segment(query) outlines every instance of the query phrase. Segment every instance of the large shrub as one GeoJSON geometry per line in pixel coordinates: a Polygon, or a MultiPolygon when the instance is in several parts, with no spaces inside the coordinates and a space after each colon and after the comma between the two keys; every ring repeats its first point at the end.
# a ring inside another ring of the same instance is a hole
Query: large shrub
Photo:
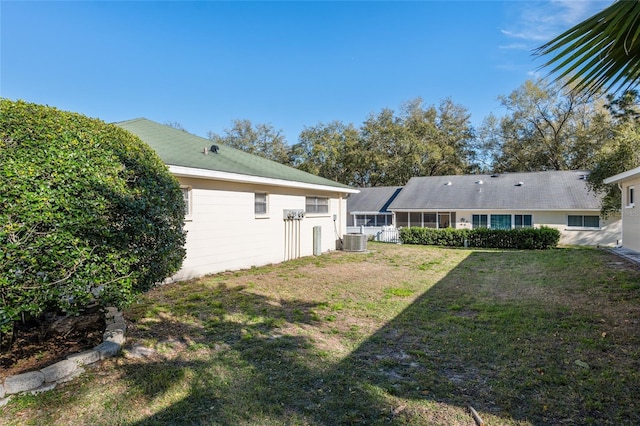
{"type": "Polygon", "coordinates": [[[135,136],[116,126],[78,114],[29,103],[0,99],[0,331],[9,329],[17,318],[36,317],[47,311],[77,312],[89,303],[126,305],[138,294],[176,272],[180,268],[184,255],[185,233],[183,229],[184,203],[179,185],[153,150],[135,136]]]}
{"type": "Polygon", "coordinates": [[[440,229],[409,227],[400,230],[400,237],[403,243],[410,244],[447,246],[461,247],[465,245],[469,247],[522,249],[547,249],[556,247],[560,238],[560,232],[556,229],[547,227],[533,228],[519,228],[506,230],[482,228],[472,229],[454,229],[450,228],[440,229]]]}

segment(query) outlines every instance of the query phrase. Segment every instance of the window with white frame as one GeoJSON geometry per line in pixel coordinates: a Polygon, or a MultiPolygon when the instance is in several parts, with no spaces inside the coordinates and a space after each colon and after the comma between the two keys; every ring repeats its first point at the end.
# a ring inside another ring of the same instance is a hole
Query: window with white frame
{"type": "Polygon", "coordinates": [[[329,199],[330,198],[326,197],[306,196],[305,209],[307,214],[325,214],[329,212],[329,199]]]}
{"type": "Polygon", "coordinates": [[[600,228],[599,216],[591,215],[568,215],[568,221],[567,223],[568,227],[591,228],[600,228]]]}
{"type": "Polygon", "coordinates": [[[185,217],[190,217],[192,213],[192,194],[191,187],[182,186],[181,189],[185,206],[185,217]]]}
{"type": "Polygon", "coordinates": [[[493,229],[511,229],[512,221],[511,223],[512,218],[510,214],[491,214],[490,217],[490,227],[493,229]]]}
{"type": "Polygon", "coordinates": [[[635,187],[633,186],[629,186],[627,189],[627,207],[634,207],[635,197],[635,187]]]}
{"type": "Polygon", "coordinates": [[[254,213],[257,215],[266,215],[268,211],[268,193],[254,193],[254,213]]]}
{"type": "Polygon", "coordinates": [[[517,228],[522,228],[531,227],[533,226],[532,219],[532,215],[528,214],[529,215],[525,214],[521,215],[520,214],[516,214],[515,216],[514,214],[514,227],[517,228]]]}
{"type": "Polygon", "coordinates": [[[484,214],[473,214],[472,217],[472,227],[473,229],[480,228],[487,228],[488,226],[488,215],[484,214]]]}

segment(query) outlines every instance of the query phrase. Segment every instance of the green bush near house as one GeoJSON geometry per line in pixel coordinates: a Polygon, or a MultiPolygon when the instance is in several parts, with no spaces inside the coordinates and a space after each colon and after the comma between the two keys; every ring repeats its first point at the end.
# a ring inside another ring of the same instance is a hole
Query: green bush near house
{"type": "Polygon", "coordinates": [[[548,249],[557,247],[560,237],[560,232],[556,229],[547,227],[533,228],[519,228],[506,230],[482,228],[472,229],[459,229],[447,228],[441,229],[411,227],[400,229],[400,237],[403,243],[409,244],[461,247],[465,246],[483,248],[532,249],[548,249]]]}
{"type": "Polygon", "coordinates": [[[116,126],[78,114],[29,103],[0,98],[0,332],[8,332],[17,318],[35,318],[49,311],[73,313],[94,302],[125,306],[139,294],[178,271],[185,255],[184,204],[179,184],[153,150],[135,136],[116,126]]]}

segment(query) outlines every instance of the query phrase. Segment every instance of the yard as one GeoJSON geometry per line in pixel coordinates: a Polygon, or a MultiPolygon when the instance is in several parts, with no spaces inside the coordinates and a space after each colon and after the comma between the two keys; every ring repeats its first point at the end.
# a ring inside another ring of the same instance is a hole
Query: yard
{"type": "Polygon", "coordinates": [[[112,425],[179,424],[268,425],[402,424],[423,425],[474,425],[469,405],[490,425],[589,424],[640,424],[640,269],[604,251],[593,249],[560,249],[545,251],[472,250],[369,243],[369,253],[333,253],[245,271],[222,273],[198,280],[167,285],[150,292],[124,315],[131,322],[124,356],[102,362],[74,381],[45,394],[16,397],[0,411],[0,424],[112,425]]]}

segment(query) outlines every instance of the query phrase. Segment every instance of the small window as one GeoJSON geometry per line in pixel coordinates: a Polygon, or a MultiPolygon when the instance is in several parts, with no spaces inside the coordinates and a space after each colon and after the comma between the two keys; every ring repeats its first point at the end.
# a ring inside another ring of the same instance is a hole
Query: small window
{"type": "Polygon", "coordinates": [[[488,226],[488,217],[486,214],[482,215],[481,215],[476,214],[472,215],[472,227],[473,229],[480,228],[487,228],[488,226]]]}
{"type": "Polygon", "coordinates": [[[519,228],[532,227],[532,215],[514,215],[514,226],[515,228],[519,228]]]}
{"type": "Polygon", "coordinates": [[[181,188],[183,199],[185,206],[185,217],[187,217],[191,216],[192,212],[192,206],[191,199],[192,197],[191,192],[191,188],[189,187],[181,187],[181,188]]]}
{"type": "Polygon", "coordinates": [[[319,197],[308,196],[306,199],[305,208],[307,214],[321,214],[325,213],[325,214],[329,212],[329,198],[325,197],[319,197]]]}
{"type": "Polygon", "coordinates": [[[600,226],[599,220],[599,216],[595,216],[569,215],[568,218],[568,227],[576,227],[595,228],[599,228],[600,226]]]}
{"type": "Polygon", "coordinates": [[[634,206],[635,198],[635,187],[633,186],[629,186],[627,190],[627,205],[628,207],[632,207],[634,206]]]}
{"type": "Polygon", "coordinates": [[[599,228],[600,226],[599,220],[599,216],[584,216],[584,227],[599,228]]]}
{"type": "Polygon", "coordinates": [[[267,213],[267,202],[268,198],[266,193],[255,193],[254,196],[254,211],[256,215],[266,215],[267,213]]]}

